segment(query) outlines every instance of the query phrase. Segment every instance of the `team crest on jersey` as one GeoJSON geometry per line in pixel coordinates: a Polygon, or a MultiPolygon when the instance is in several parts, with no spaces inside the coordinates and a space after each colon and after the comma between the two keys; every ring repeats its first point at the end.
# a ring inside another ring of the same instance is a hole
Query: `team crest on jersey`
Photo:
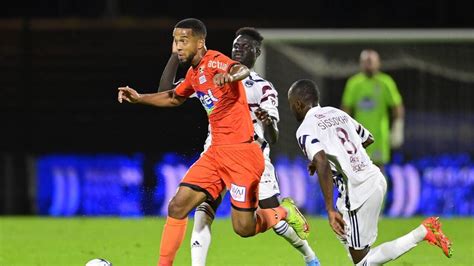
{"type": "Polygon", "coordinates": [[[362,109],[363,110],[372,110],[374,109],[376,104],[375,103],[373,99],[369,97],[365,97],[359,102],[358,107],[362,109]]]}
{"type": "Polygon", "coordinates": [[[207,94],[203,92],[199,91],[196,92],[197,95],[202,104],[206,111],[208,115],[210,115],[215,107],[214,103],[217,102],[218,102],[218,100],[212,93],[211,89],[208,89],[207,94]]]}
{"type": "Polygon", "coordinates": [[[246,80],[245,82],[245,86],[248,87],[252,87],[254,84],[254,82],[250,80],[246,80]]]}

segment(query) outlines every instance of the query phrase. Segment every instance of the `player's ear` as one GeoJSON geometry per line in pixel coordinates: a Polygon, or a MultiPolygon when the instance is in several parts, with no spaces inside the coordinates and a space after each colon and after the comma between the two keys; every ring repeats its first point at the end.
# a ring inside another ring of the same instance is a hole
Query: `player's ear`
{"type": "Polygon", "coordinates": [[[205,39],[201,38],[198,40],[198,48],[201,49],[205,47],[205,39]]]}
{"type": "Polygon", "coordinates": [[[256,57],[259,57],[261,55],[261,51],[260,47],[256,47],[256,57]]]}
{"type": "Polygon", "coordinates": [[[295,102],[295,104],[294,104],[296,108],[298,111],[301,110],[301,101],[298,99],[296,99],[295,102]]]}
{"type": "Polygon", "coordinates": [[[296,102],[296,106],[298,111],[301,112],[306,108],[306,104],[302,101],[299,99],[297,99],[296,102]]]}

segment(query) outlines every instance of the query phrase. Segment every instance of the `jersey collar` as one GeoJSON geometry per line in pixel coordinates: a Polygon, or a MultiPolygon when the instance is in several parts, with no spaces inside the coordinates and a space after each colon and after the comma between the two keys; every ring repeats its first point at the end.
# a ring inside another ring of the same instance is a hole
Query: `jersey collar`
{"type": "Polygon", "coordinates": [[[313,107],[309,110],[308,111],[305,116],[305,120],[308,116],[310,116],[315,113],[322,108],[321,107],[318,103],[318,105],[313,107]]]}

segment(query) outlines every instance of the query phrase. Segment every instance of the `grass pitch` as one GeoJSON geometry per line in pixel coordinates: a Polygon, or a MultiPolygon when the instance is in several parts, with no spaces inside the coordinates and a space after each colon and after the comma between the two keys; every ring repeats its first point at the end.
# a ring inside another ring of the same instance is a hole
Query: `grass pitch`
{"type": "MultiPolygon", "coordinates": [[[[111,218],[51,218],[29,217],[0,217],[0,266],[18,266],[22,265],[47,266],[55,265],[70,266],[83,266],[88,260],[99,257],[107,259],[115,266],[127,266],[156,265],[162,228],[164,223],[163,218],[145,218],[133,219],[111,218]]],[[[213,237],[208,259],[208,266],[235,265],[304,265],[302,258],[286,241],[275,234],[272,230],[252,238],[241,238],[234,233],[229,219],[217,219],[213,225],[213,237]]],[[[411,251],[388,265],[474,265],[474,218],[452,219],[442,218],[443,230],[453,242],[454,254],[451,259],[446,258],[439,248],[421,243],[411,251]]],[[[309,241],[323,265],[352,265],[343,248],[336,239],[325,218],[310,218],[311,232],[309,241]]],[[[391,240],[408,232],[420,224],[422,217],[407,219],[381,219],[379,226],[379,236],[376,244],[391,240]]],[[[187,236],[177,255],[174,265],[191,265],[189,240],[193,220],[189,220],[187,236]]]]}

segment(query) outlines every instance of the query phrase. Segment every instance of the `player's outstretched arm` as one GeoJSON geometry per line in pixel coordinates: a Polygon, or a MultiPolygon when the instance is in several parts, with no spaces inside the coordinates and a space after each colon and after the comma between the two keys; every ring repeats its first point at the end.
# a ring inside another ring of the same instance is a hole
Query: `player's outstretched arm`
{"type": "Polygon", "coordinates": [[[344,227],[345,229],[345,224],[342,217],[340,213],[334,209],[333,198],[333,189],[332,174],[330,166],[325,152],[322,150],[314,155],[313,159],[308,166],[308,170],[312,176],[317,171],[320,186],[324,197],[326,209],[328,213],[328,217],[330,225],[335,233],[344,238],[345,236],[344,227]]]}
{"type": "Polygon", "coordinates": [[[213,79],[214,83],[218,86],[223,86],[224,84],[242,80],[249,76],[250,75],[250,71],[245,65],[241,64],[234,64],[230,69],[228,73],[219,73],[215,75],[213,79]]]}
{"type": "Polygon", "coordinates": [[[175,91],[173,90],[162,92],[150,94],[140,94],[132,88],[127,86],[118,88],[118,100],[121,104],[124,100],[131,103],[135,103],[151,105],[159,107],[173,107],[181,105],[185,100],[187,98],[180,96],[176,95],[175,91]]]}

